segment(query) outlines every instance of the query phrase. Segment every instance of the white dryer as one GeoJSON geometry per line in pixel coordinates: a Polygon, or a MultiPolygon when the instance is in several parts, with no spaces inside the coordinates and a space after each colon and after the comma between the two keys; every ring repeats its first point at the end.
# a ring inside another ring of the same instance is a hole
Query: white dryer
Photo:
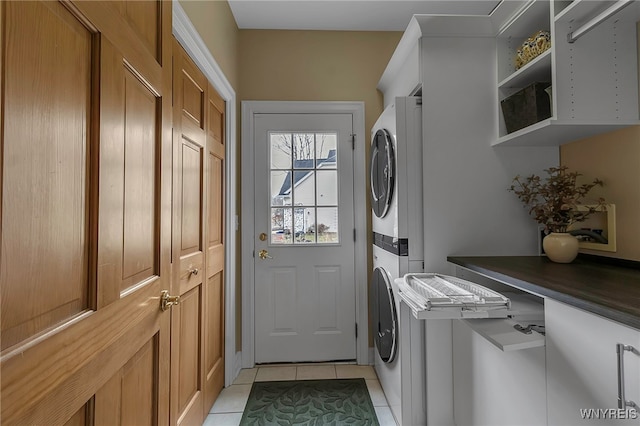
{"type": "MultiPolygon", "coordinates": [[[[375,369],[392,412],[399,425],[419,424],[423,410],[422,404],[412,404],[412,401],[422,401],[423,385],[414,383],[419,375],[400,364],[415,354],[402,354],[403,349],[409,348],[409,341],[403,342],[400,336],[409,331],[409,316],[402,322],[401,307],[394,280],[410,272],[421,272],[423,268],[422,166],[422,156],[421,97],[398,97],[393,105],[388,106],[374,125],[370,158],[371,173],[370,178],[372,211],[373,245],[373,270],[371,288],[372,323],[371,327],[375,344],[375,369]]],[[[422,353],[419,349],[412,360],[407,365],[419,364],[422,353]]],[[[412,326],[417,340],[424,334],[414,331],[423,325],[417,323],[412,326]]],[[[414,341],[412,347],[420,348],[414,341]]]]}

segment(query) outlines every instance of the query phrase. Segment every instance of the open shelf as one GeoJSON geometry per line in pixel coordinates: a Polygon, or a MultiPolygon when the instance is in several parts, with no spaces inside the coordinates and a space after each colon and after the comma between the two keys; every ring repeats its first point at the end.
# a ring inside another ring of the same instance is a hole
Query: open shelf
{"type": "Polygon", "coordinates": [[[500,82],[498,86],[499,89],[506,88],[521,88],[532,82],[539,81],[551,81],[551,49],[548,49],[530,62],[500,82]]]}

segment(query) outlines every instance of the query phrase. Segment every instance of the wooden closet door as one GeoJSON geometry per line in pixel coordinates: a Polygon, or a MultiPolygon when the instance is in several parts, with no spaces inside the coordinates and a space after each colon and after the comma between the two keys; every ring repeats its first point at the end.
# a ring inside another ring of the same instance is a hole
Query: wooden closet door
{"type": "Polygon", "coordinates": [[[174,221],[173,244],[176,290],[181,296],[180,304],[174,308],[172,316],[171,407],[174,414],[172,421],[178,424],[201,424],[224,386],[224,248],[223,242],[224,184],[224,118],[225,104],[179,43],[174,40],[174,221]]]}
{"type": "Polygon", "coordinates": [[[207,158],[207,208],[206,247],[207,251],[205,296],[207,317],[205,324],[205,406],[211,407],[224,386],[225,352],[225,308],[224,275],[225,257],[224,238],[225,184],[225,102],[209,83],[208,87],[207,158]]]}
{"type": "Polygon", "coordinates": [[[5,1],[0,4],[2,75],[1,212],[0,280],[1,300],[1,402],[1,424],[33,424],[142,425],[169,423],[170,312],[160,310],[161,291],[170,288],[171,232],[171,5],[169,1],[20,2],[5,1]]]}
{"type": "Polygon", "coordinates": [[[205,174],[206,142],[205,132],[206,120],[206,98],[207,80],[174,38],[174,129],[173,133],[174,157],[174,261],[176,290],[180,295],[180,303],[172,312],[171,402],[172,424],[187,425],[199,425],[203,423],[205,410],[204,403],[204,323],[206,307],[204,297],[205,260],[204,255],[205,174]]]}

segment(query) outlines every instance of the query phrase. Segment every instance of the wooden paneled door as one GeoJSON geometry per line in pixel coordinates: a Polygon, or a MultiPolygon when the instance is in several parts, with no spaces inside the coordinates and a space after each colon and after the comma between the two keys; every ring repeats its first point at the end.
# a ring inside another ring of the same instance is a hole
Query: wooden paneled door
{"type": "Polygon", "coordinates": [[[171,1],[92,1],[88,2],[6,1],[0,2],[2,79],[1,206],[0,284],[1,294],[1,424],[155,425],[169,423],[170,331],[171,313],[160,309],[161,291],[171,289],[171,1]]]}
{"type": "Polygon", "coordinates": [[[223,137],[224,125],[224,103],[212,89],[205,76],[197,67],[177,41],[174,41],[174,114],[173,121],[174,169],[174,204],[173,243],[175,293],[180,294],[180,303],[172,311],[171,403],[172,423],[183,425],[200,425],[223,387],[224,371],[224,288],[223,283],[224,249],[222,242],[223,185],[224,155],[223,137]]]}

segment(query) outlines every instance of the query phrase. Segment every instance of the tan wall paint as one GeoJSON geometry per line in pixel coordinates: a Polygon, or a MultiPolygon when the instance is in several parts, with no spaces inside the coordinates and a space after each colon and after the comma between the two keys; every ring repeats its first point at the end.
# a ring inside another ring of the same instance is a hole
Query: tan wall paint
{"type": "Polygon", "coordinates": [[[227,79],[234,89],[238,92],[238,47],[239,31],[229,5],[227,1],[208,1],[180,0],[180,4],[200,35],[208,49],[222,70],[227,79]]]}
{"type": "Polygon", "coordinates": [[[241,100],[302,100],[325,101],[363,101],[365,105],[365,129],[368,135],[375,121],[382,111],[383,105],[382,97],[376,86],[402,35],[400,32],[319,31],[253,30],[241,30],[239,55],[240,95],[241,100]]]}
{"type": "Polygon", "coordinates": [[[585,179],[601,178],[604,182],[604,187],[593,189],[589,196],[603,196],[607,201],[616,204],[617,252],[613,253],[603,251],[583,250],[591,254],[640,261],[640,228],[638,220],[640,216],[640,126],[635,126],[613,132],[566,144],[561,147],[561,163],[573,170],[583,174],[585,179]]]}

